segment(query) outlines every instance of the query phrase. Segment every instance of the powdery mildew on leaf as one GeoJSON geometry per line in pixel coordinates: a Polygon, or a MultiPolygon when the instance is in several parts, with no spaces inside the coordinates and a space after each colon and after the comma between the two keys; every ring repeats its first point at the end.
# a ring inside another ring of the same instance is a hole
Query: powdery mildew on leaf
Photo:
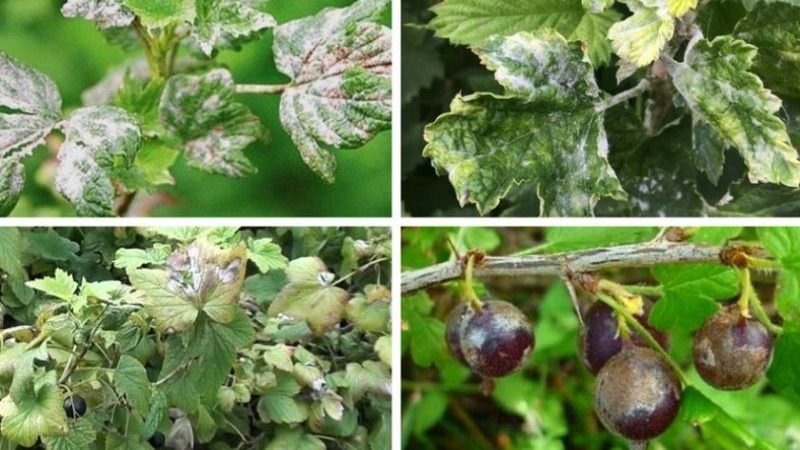
{"type": "Polygon", "coordinates": [[[693,48],[686,62],[670,64],[670,68],[675,86],[687,103],[696,119],[706,122],[726,144],[737,148],[748,166],[748,178],[752,183],[767,182],[796,186],[800,183],[800,163],[797,159],[797,152],[791,145],[785,124],[776,115],[781,106],[781,100],[764,87],[760,79],[748,71],[757,52],[757,48],[727,35],[710,41],[702,39],[693,48]]]}
{"type": "Polygon", "coordinates": [[[655,61],[668,41],[672,38],[675,27],[675,22],[667,7],[666,0],[628,0],[624,2],[631,9],[633,15],[611,26],[608,35],[616,54],[625,61],[639,67],[643,67],[655,61]]]}
{"type": "Polygon", "coordinates": [[[262,30],[273,27],[277,24],[274,18],[270,15],[259,11],[238,0],[196,0],[196,11],[197,15],[193,29],[192,35],[207,56],[211,56],[214,50],[221,47],[227,47],[237,40],[248,37],[262,30]]]}
{"type": "Polygon", "coordinates": [[[435,30],[437,35],[458,44],[477,45],[494,35],[505,36],[524,31],[531,31],[543,28],[552,28],[571,40],[580,40],[585,42],[593,62],[598,65],[609,60],[611,49],[606,38],[606,34],[609,28],[621,16],[611,9],[601,13],[596,11],[611,3],[607,0],[512,0],[445,0],[430,9],[437,15],[430,23],[430,27],[435,30]],[[590,3],[588,8],[583,7],[585,3],[590,3]]]}
{"type": "Polygon", "coordinates": [[[0,51],[0,157],[0,164],[4,165],[19,161],[30,154],[34,148],[43,143],[44,139],[58,122],[61,108],[61,98],[56,86],[50,78],[40,72],[25,66],[0,51]]]}
{"type": "Polygon", "coordinates": [[[141,143],[141,132],[134,118],[127,112],[119,108],[107,106],[83,108],[76,110],[62,128],[66,137],[58,153],[59,164],[56,173],[55,185],[57,190],[76,206],[77,214],[84,216],[108,216],[113,214],[116,194],[112,179],[113,173],[130,168],[141,143]]]}
{"type": "Polygon", "coordinates": [[[24,165],[18,162],[8,161],[0,165],[0,216],[6,216],[13,210],[21,194],[24,183],[24,165]]]}
{"type": "Polygon", "coordinates": [[[583,7],[590,11],[594,13],[600,13],[614,4],[614,0],[582,0],[583,7]]]}
{"type": "Polygon", "coordinates": [[[492,210],[515,184],[526,183],[534,184],[541,202],[541,215],[589,215],[599,197],[626,198],[618,180],[607,160],[608,147],[602,114],[595,111],[595,104],[599,101],[598,90],[592,78],[592,66],[585,60],[579,43],[567,43],[558,33],[543,31],[536,34],[522,33],[504,38],[492,38],[480,53],[482,60],[496,72],[497,79],[507,89],[504,95],[484,93],[456,97],[451,104],[451,110],[426,127],[425,136],[427,143],[423,155],[432,159],[435,168],[447,172],[461,204],[475,203],[482,214],[492,210]]]}
{"type": "Polygon", "coordinates": [[[135,17],[133,13],[122,5],[118,0],[69,0],[61,7],[61,12],[65,17],[74,18],[81,18],[95,22],[99,28],[103,29],[119,27],[126,27],[132,24],[135,17]]]}
{"type": "Polygon", "coordinates": [[[698,4],[698,0],[667,0],[667,4],[668,10],[671,15],[675,17],[680,17],[687,13],[690,10],[696,8],[698,4]]]}
{"type": "Polygon", "coordinates": [[[121,2],[137,15],[143,25],[149,28],[161,28],[169,25],[178,24],[184,22],[193,22],[196,16],[195,4],[195,0],[121,0],[121,2]]]}
{"type": "Polygon", "coordinates": [[[168,131],[182,139],[191,165],[206,171],[232,176],[242,176],[254,171],[253,167],[243,154],[244,149],[261,136],[260,120],[249,111],[247,107],[235,101],[235,86],[231,75],[226,69],[215,69],[202,75],[180,75],[172,77],[167,83],[163,92],[159,109],[162,123],[168,131]]]}
{"type": "Polygon", "coordinates": [[[275,29],[274,53],[277,68],[293,80],[282,96],[280,111],[282,125],[291,136],[305,163],[326,181],[333,182],[336,162],[332,154],[323,148],[324,144],[339,148],[354,148],[362,145],[379,132],[391,128],[391,29],[368,21],[376,19],[388,4],[388,0],[360,0],[346,8],[327,8],[315,16],[286,23],[275,29]]]}

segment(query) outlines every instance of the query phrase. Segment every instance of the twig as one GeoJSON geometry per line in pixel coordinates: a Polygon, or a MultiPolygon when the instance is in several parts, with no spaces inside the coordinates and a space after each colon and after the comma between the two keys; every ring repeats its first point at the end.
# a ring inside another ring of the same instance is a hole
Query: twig
{"type": "Polygon", "coordinates": [[[370,267],[383,262],[388,261],[388,257],[382,257],[369,262],[365,265],[361,266],[348,274],[340,278],[333,283],[334,286],[339,284],[350,278],[356,274],[365,271],[370,267]]]}
{"type": "Polygon", "coordinates": [[[240,94],[254,94],[271,95],[280,94],[286,90],[289,86],[288,84],[280,85],[269,85],[247,84],[236,84],[236,92],[240,94]]]}
{"type": "MultiPolygon", "coordinates": [[[[665,264],[702,263],[723,263],[720,256],[725,247],[701,245],[690,243],[659,242],[618,246],[551,255],[534,255],[522,257],[486,257],[480,267],[475,267],[475,277],[506,276],[549,276],[562,277],[564,263],[575,273],[595,271],[616,268],[644,267],[665,264]]],[[[414,291],[436,284],[461,278],[464,271],[463,265],[458,261],[449,261],[418,270],[403,273],[401,279],[401,292],[406,293],[414,291]]]]}
{"type": "Polygon", "coordinates": [[[595,105],[595,110],[598,112],[602,112],[612,107],[636,97],[648,89],[650,85],[649,81],[647,79],[643,79],[635,86],[625,91],[619,93],[595,105]]]}
{"type": "Polygon", "coordinates": [[[456,397],[450,396],[449,408],[457,420],[465,427],[467,432],[480,446],[485,448],[494,449],[495,447],[473,420],[456,397]]]}

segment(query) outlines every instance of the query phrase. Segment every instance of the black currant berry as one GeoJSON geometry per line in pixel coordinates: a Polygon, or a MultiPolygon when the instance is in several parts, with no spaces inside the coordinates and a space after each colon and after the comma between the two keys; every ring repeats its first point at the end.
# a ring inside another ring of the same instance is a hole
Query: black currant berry
{"type": "MultiPolygon", "coordinates": [[[[584,324],[579,337],[579,350],[583,363],[593,374],[597,374],[606,362],[623,348],[623,338],[619,335],[617,317],[612,308],[602,302],[598,301],[591,305],[584,315],[584,324]]],[[[669,338],[668,334],[656,330],[649,325],[649,313],[652,307],[652,302],[645,300],[644,305],[644,314],[635,316],[638,320],[665,350],[669,348],[669,338]]],[[[632,341],[634,345],[646,346],[647,342],[639,334],[634,331],[632,335],[632,341]]]]}
{"type": "Polygon", "coordinates": [[[165,436],[163,433],[156,431],[150,438],[148,441],[151,446],[158,449],[158,448],[162,448],[165,444],[165,436]]]}
{"type": "Polygon", "coordinates": [[[474,310],[465,303],[461,303],[452,310],[447,319],[446,325],[445,338],[448,348],[453,356],[461,363],[467,364],[461,348],[461,340],[460,335],[465,318],[473,314],[474,310]]]}
{"type": "Polygon", "coordinates": [[[654,438],[664,432],[676,418],[679,410],[681,395],[681,386],[674,372],[658,353],[649,348],[632,345],[626,345],[621,352],[609,360],[599,372],[595,387],[595,410],[602,423],[610,430],[633,441],[643,441],[654,438]]]}
{"type": "Polygon", "coordinates": [[[67,416],[74,419],[82,416],[86,413],[87,407],[86,403],[82,397],[76,395],[65,399],[63,404],[63,408],[67,416]]]}
{"type": "Polygon", "coordinates": [[[500,377],[515,371],[520,368],[526,357],[533,349],[535,342],[531,326],[526,317],[520,310],[510,303],[492,300],[484,302],[480,309],[464,315],[460,335],[460,347],[465,360],[472,370],[486,377],[500,377]]]}
{"type": "Polygon", "coordinates": [[[707,320],[695,337],[693,350],[694,362],[698,372],[705,381],[716,388],[724,390],[734,390],[746,388],[757,382],[767,369],[771,358],[773,342],[768,330],[758,321],[742,317],[737,305],[734,305],[723,309],[707,320]]]}

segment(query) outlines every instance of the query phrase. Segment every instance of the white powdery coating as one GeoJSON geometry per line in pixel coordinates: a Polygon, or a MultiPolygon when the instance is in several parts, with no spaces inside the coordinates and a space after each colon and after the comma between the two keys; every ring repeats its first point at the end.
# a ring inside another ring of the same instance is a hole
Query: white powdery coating
{"type": "Polygon", "coordinates": [[[142,58],[138,58],[122,64],[111,69],[103,79],[95,85],[83,92],[81,97],[82,101],[85,106],[99,106],[109,104],[114,97],[123,85],[126,74],[138,81],[146,81],[149,76],[149,71],[146,59],[142,58]]]}
{"type": "Polygon", "coordinates": [[[226,43],[230,39],[246,37],[259,31],[276,26],[277,22],[271,15],[261,12],[246,4],[233,0],[213,0],[207,8],[211,9],[205,17],[198,17],[193,30],[193,37],[197,42],[204,53],[210,57],[216,47],[226,43]]]}
{"type": "Polygon", "coordinates": [[[99,27],[103,29],[118,27],[127,27],[132,23],[135,17],[134,14],[115,0],[69,0],[62,7],[61,12],[65,17],[74,18],[81,18],[96,22],[99,27]]]}
{"type": "Polygon", "coordinates": [[[31,154],[36,147],[43,144],[45,139],[50,133],[56,124],[56,120],[52,118],[26,114],[6,114],[0,113],[0,160],[7,157],[18,160],[31,154]]]}
{"type": "Polygon", "coordinates": [[[26,113],[44,116],[57,116],[61,109],[61,97],[54,82],[41,72],[25,66],[0,51],[0,106],[26,113]]]}

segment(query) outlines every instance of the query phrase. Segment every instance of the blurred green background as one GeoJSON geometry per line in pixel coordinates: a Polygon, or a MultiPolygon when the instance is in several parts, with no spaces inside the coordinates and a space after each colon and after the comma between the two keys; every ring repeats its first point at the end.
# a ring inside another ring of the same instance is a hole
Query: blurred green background
{"type": "MultiPolygon", "coordinates": [[[[245,153],[258,169],[258,174],[239,179],[210,174],[189,168],[181,157],[172,170],[177,185],[161,187],[161,191],[175,198],[171,204],[158,206],[153,214],[159,216],[385,216],[391,215],[391,137],[389,132],[382,133],[362,148],[353,150],[333,150],[338,162],[337,181],[331,186],[316,176],[305,166],[290,138],[283,130],[278,119],[280,96],[241,96],[241,100],[260,116],[270,142],[252,144],[245,153]]],[[[81,93],[102,79],[111,68],[140,53],[136,49],[127,52],[109,43],[93,24],[83,20],[65,18],[58,12],[64,0],[0,0],[0,50],[50,76],[58,86],[67,110],[81,106],[81,93]]],[[[50,157],[46,148],[40,148],[26,162],[27,180],[22,199],[12,216],[53,216],[74,215],[73,207],[52,190],[52,167],[46,163],[50,157]]],[[[275,69],[272,51],[272,34],[269,30],[261,39],[247,44],[239,52],[223,51],[218,59],[230,68],[237,83],[284,84],[289,80],[275,69]]],[[[314,14],[326,7],[339,7],[353,4],[353,0],[272,0],[263,8],[281,23],[314,14]]],[[[381,22],[390,26],[390,11],[386,10],[381,22]]]]}

